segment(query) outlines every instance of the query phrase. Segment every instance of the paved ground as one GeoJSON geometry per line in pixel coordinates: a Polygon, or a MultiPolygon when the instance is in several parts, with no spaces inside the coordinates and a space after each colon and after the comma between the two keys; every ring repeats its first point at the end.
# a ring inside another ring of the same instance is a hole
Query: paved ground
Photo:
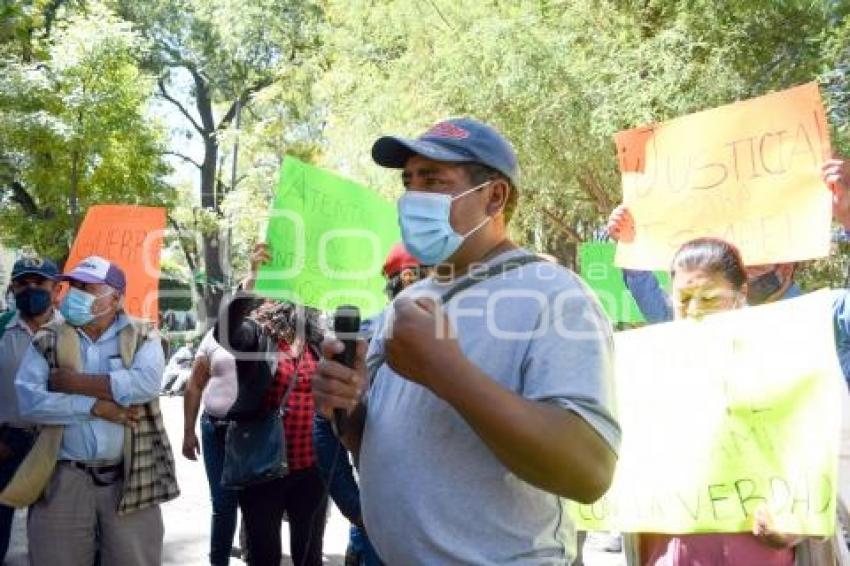
{"type": "MultiPolygon", "coordinates": [[[[177,472],[182,494],[178,499],[163,505],[165,533],[163,564],[170,566],[202,566],[207,564],[210,507],[206,479],[201,462],[189,462],[178,453],[182,437],[182,398],[171,398],[163,397],[162,408],[167,429],[176,451],[177,472]]],[[[325,564],[341,566],[348,536],[348,522],[332,507],[324,538],[325,564]]],[[[26,555],[25,517],[24,512],[17,512],[12,542],[5,564],[9,566],[28,566],[26,555]]],[[[589,566],[623,566],[624,562],[620,554],[589,552],[584,562],[589,566]]],[[[284,553],[288,553],[288,531],[283,528],[284,553]]],[[[243,563],[238,560],[231,560],[235,566],[243,563]]],[[[292,564],[287,556],[283,564],[292,564]]]]}

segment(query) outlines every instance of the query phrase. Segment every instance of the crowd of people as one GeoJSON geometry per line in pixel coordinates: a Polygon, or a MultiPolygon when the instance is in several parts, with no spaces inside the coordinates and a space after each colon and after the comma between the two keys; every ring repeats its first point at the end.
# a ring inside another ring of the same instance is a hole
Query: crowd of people
{"type": "MultiPolygon", "coordinates": [[[[512,242],[507,227],[520,201],[518,159],[510,143],[492,127],[470,118],[440,121],[418,138],[380,137],[371,149],[378,166],[400,170],[404,192],[397,205],[403,241],[392,248],[383,268],[389,304],[381,314],[364,322],[348,364],[340,359],[345,347],[324,314],[309,306],[263,297],[253,292],[259,266],[270,259],[266,244],[254,249],[250,274],[223,304],[220,316],[198,345],[184,397],[183,457],[203,460],[212,506],[209,563],[226,566],[236,550],[249,565],[279,566],[283,555],[281,527],[287,520],[292,560],[298,566],[320,566],[329,498],[351,523],[346,564],[571,564],[576,557],[577,536],[566,502],[593,503],[611,486],[622,432],[613,410],[613,332],[597,300],[573,272],[512,242]],[[241,541],[234,544],[241,512],[241,541]]],[[[162,563],[163,525],[160,504],[179,496],[171,445],[158,406],[165,356],[155,328],[124,313],[125,275],[117,265],[94,255],[61,272],[51,260],[28,255],[15,263],[10,286],[16,308],[0,318],[0,550],[5,555],[15,507],[28,507],[29,558],[33,566],[150,565],[162,563]]],[[[671,265],[672,294],[667,297],[650,272],[624,271],[626,283],[649,323],[704,316],[800,295],[792,264],[745,266],[735,246],[707,236],[684,243],[671,265]]],[[[769,508],[755,512],[752,532],[703,534],[625,533],[626,560],[630,566],[850,564],[843,538],[820,539],[775,530],[769,508]]],[[[850,166],[840,159],[825,163],[822,180],[832,193],[835,220],[850,229],[850,166]]],[[[850,377],[850,312],[845,295],[834,304],[835,341],[842,368],[850,377]]],[[[636,224],[627,206],[611,212],[606,232],[617,241],[631,242],[636,224]]]]}

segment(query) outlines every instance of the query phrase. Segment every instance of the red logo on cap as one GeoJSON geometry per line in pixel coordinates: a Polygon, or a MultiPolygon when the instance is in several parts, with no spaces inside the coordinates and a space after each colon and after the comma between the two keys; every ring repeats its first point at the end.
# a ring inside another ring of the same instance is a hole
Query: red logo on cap
{"type": "Polygon", "coordinates": [[[423,137],[436,137],[456,139],[464,139],[470,136],[468,131],[449,122],[440,122],[426,132],[423,137]]]}

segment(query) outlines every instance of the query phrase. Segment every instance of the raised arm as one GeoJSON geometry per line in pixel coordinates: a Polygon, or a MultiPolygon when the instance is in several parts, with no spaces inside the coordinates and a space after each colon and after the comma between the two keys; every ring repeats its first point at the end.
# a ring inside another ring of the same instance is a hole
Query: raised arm
{"type": "MultiPolygon", "coordinates": [[[[674,312],[669,298],[658,282],[654,274],[650,271],[623,269],[624,283],[629,290],[647,322],[652,323],[665,322],[673,319],[674,312]]],[[[606,227],[610,236],[619,242],[629,243],[634,240],[636,229],[632,214],[625,205],[620,205],[611,213],[606,227]]]]}

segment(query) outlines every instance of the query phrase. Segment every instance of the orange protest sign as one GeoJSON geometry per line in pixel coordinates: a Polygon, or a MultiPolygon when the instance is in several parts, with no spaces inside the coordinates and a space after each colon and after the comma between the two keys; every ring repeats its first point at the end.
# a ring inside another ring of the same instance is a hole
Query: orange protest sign
{"type": "Polygon", "coordinates": [[[100,256],[119,266],[126,274],[127,286],[124,302],[126,312],[130,315],[156,321],[158,317],[158,289],[160,274],[160,257],[163,236],[166,225],[166,212],[164,208],[123,205],[98,205],[90,207],[78,233],[65,266],[65,272],[70,271],[80,260],[93,255],[100,256]]]}
{"type": "Polygon", "coordinates": [[[623,201],[634,215],[636,230],[634,243],[618,245],[616,265],[636,269],[669,269],[671,258],[681,244],[696,237],[714,236],[737,245],[746,264],[753,265],[803,260],[829,255],[831,198],[820,177],[820,166],[831,154],[825,116],[817,84],[809,83],[798,87],[639,128],[619,132],[615,137],[623,186],[623,201]]]}

